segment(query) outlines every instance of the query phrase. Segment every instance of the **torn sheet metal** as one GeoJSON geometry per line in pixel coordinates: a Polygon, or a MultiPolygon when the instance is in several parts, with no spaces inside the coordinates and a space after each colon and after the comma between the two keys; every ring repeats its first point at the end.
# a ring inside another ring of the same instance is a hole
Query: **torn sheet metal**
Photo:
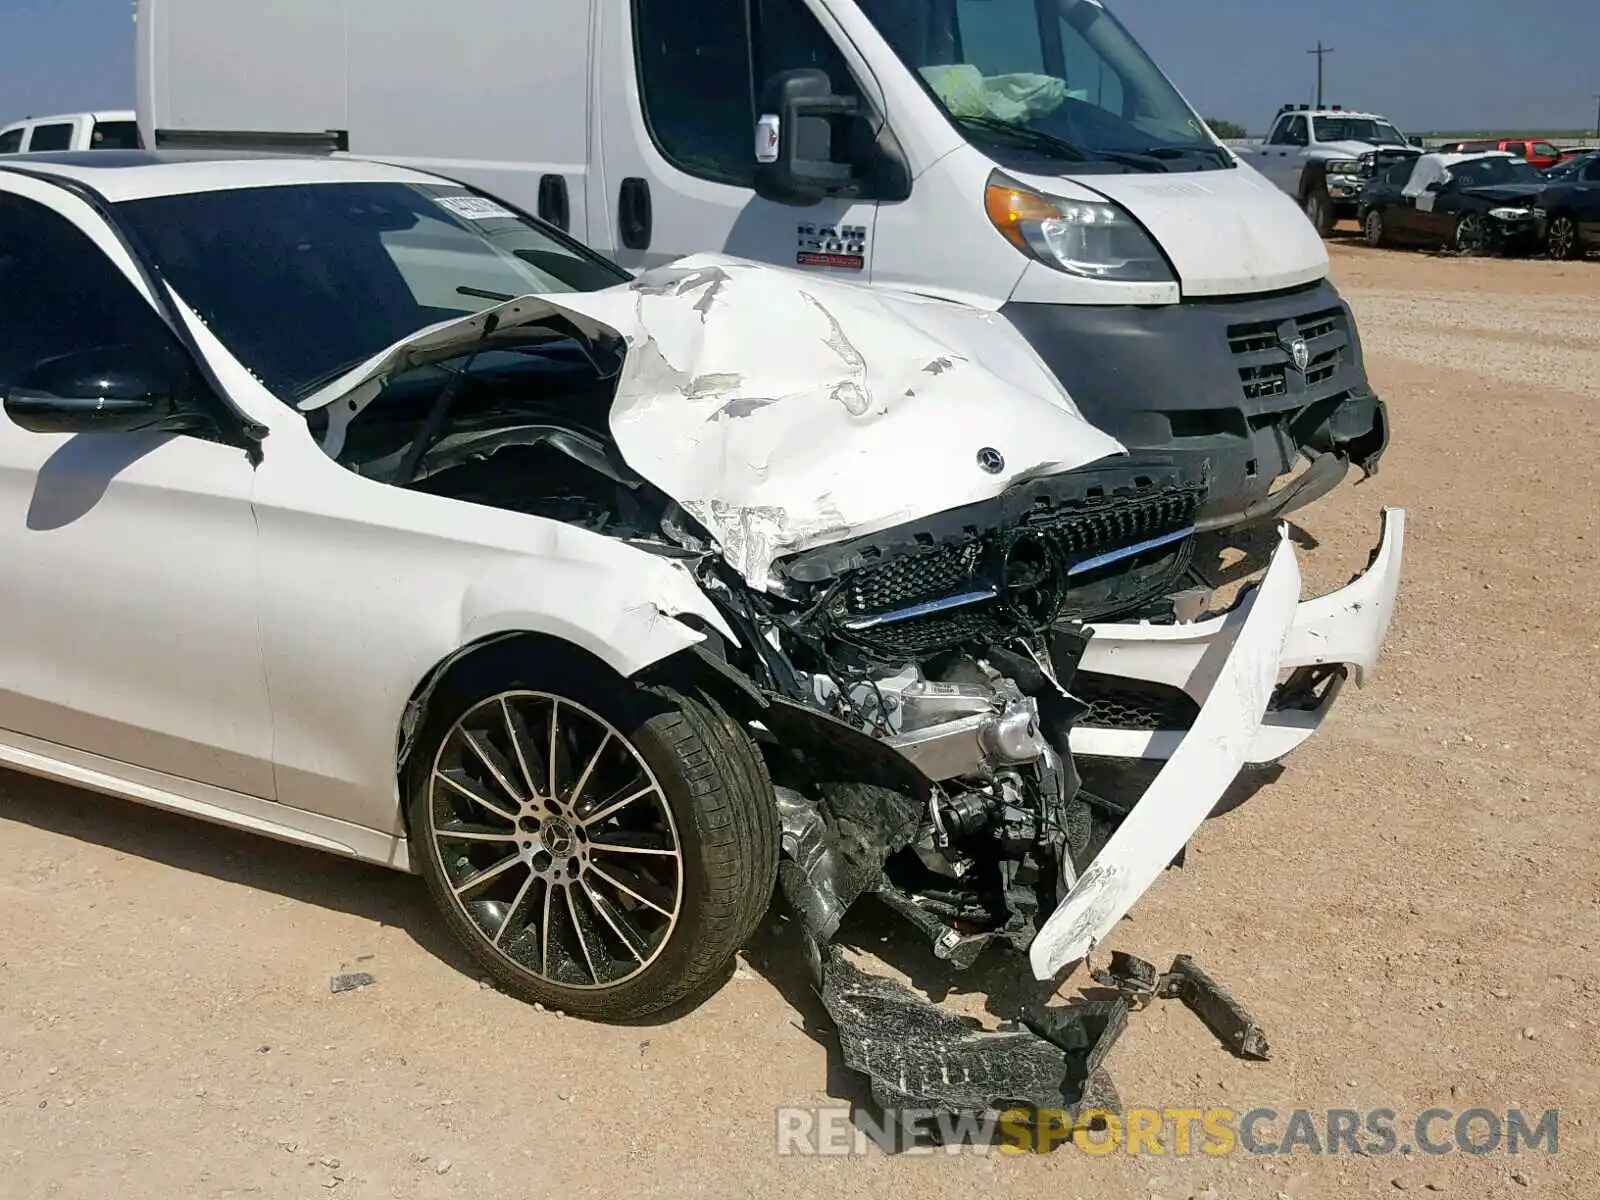
{"type": "MultiPolygon", "coordinates": [[[[1359,686],[1377,663],[1395,609],[1403,564],[1406,518],[1404,509],[1386,508],[1383,515],[1381,540],[1366,570],[1344,588],[1297,605],[1280,666],[1285,670],[1327,665],[1345,665],[1359,686]]],[[[1210,699],[1242,624],[1235,613],[1200,621],[1172,625],[1096,624],[1079,666],[1086,671],[1180,688],[1202,706],[1210,699]]],[[[1162,760],[1172,758],[1186,737],[1186,730],[1109,730],[1080,724],[1071,731],[1072,751],[1089,756],[1162,760]]],[[[1246,757],[1246,764],[1271,763],[1285,756],[1318,731],[1340,691],[1334,685],[1314,708],[1269,712],[1246,757]]]]}
{"type": "Polygon", "coordinates": [[[376,398],[383,380],[404,367],[480,338],[493,320],[498,334],[555,317],[567,317],[587,336],[620,335],[627,347],[611,414],[611,431],[627,464],[695,516],[716,539],[724,556],[752,587],[765,590],[775,558],[996,497],[1019,480],[1074,469],[1123,452],[1122,445],[1088,423],[1007,321],[961,305],[894,294],[719,255],[695,255],[603,292],[520,298],[463,320],[433,327],[381,354],[313,395],[301,408],[330,408],[330,438],[376,398]]]}
{"type": "Polygon", "coordinates": [[[834,947],[824,956],[822,999],[839,1032],[845,1065],[869,1078],[874,1101],[889,1109],[917,1109],[956,1114],[984,1113],[1028,1106],[1037,1110],[1077,1114],[1089,1108],[1120,1112],[1120,1103],[1102,1063],[1126,1027],[1128,1008],[1123,1000],[1094,1002],[1047,1010],[1043,1018],[1027,1028],[987,1031],[975,1019],[946,1012],[893,980],[867,974],[847,961],[834,947]]]}
{"type": "Polygon", "coordinates": [[[1192,729],[1140,800],[1038,933],[1028,953],[1037,979],[1051,980],[1064,965],[1084,958],[1115,926],[1186,845],[1241,770],[1258,735],[1283,659],[1301,589],[1299,566],[1286,527],[1265,578],[1243,605],[1225,619],[1239,628],[1192,729]]]}

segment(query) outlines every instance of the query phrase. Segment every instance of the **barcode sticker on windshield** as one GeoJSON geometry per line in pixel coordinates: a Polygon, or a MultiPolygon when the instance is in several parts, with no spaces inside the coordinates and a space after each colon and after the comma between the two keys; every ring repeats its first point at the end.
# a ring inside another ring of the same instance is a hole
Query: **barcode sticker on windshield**
{"type": "Polygon", "coordinates": [[[496,201],[487,198],[469,195],[457,195],[436,198],[439,205],[461,217],[470,220],[515,219],[515,214],[496,201]]]}

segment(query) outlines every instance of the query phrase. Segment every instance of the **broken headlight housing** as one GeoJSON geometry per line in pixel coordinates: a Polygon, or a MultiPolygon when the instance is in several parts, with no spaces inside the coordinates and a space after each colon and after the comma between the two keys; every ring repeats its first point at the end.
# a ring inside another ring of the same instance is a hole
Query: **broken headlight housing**
{"type": "Polygon", "coordinates": [[[1125,209],[1108,201],[1076,201],[1039,193],[997,171],[990,176],[985,197],[985,210],[994,227],[1019,250],[1047,266],[1083,277],[1124,282],[1176,282],[1172,270],[1154,241],[1125,209]]]}

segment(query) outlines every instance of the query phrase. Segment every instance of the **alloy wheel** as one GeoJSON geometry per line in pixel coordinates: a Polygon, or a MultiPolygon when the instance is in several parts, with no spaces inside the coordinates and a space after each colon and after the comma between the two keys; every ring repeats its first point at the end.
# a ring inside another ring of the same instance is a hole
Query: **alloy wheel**
{"type": "Polygon", "coordinates": [[[1368,213],[1365,225],[1365,234],[1367,243],[1373,247],[1380,247],[1384,241],[1385,233],[1382,213],[1374,209],[1368,213]]]}
{"type": "Polygon", "coordinates": [[[635,747],[603,717],[568,699],[539,691],[506,691],[482,700],[459,718],[442,741],[428,781],[429,852],[437,855],[454,905],[491,950],[518,970],[559,988],[606,989],[636,977],[658,958],[670,940],[684,900],[684,856],[673,813],[657,777],[635,747]]]}
{"type": "Polygon", "coordinates": [[[1570,217],[1557,217],[1552,223],[1549,232],[1549,254],[1553,259],[1566,260],[1575,257],[1577,245],[1577,232],[1576,225],[1570,217]]]}
{"type": "Polygon", "coordinates": [[[1456,231],[1456,248],[1463,253],[1473,255],[1482,253],[1486,247],[1488,238],[1487,228],[1482,218],[1474,213],[1461,218],[1456,231]]]}

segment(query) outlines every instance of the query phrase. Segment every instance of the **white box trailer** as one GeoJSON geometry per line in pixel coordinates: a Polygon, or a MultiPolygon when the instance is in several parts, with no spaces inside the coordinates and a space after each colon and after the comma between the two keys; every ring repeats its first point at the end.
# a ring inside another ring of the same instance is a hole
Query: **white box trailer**
{"type": "Polygon", "coordinates": [[[492,192],[566,229],[633,270],[708,249],[982,307],[1013,323],[1090,419],[1135,451],[1175,456],[1210,472],[1206,528],[1272,520],[1325,494],[1355,465],[1371,471],[1388,443],[1385,409],[1368,384],[1353,317],[1329,281],[1326,248],[1293,201],[1223,145],[1100,0],[457,0],[139,0],[139,113],[147,145],[293,149],[352,154],[430,169],[492,192]],[[1313,465],[1286,488],[1272,487],[1308,456],[1313,465]]]}

